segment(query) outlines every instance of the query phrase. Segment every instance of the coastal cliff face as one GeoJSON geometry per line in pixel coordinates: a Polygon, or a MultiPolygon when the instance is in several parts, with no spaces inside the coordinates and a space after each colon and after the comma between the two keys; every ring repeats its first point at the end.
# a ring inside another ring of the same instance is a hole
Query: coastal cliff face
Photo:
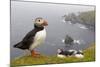
{"type": "Polygon", "coordinates": [[[81,12],[77,13],[79,14],[71,13],[67,15],[62,16],[66,19],[63,19],[66,21],[64,22],[71,21],[72,24],[79,23],[84,25],[88,28],[94,30],[95,30],[95,10],[90,10],[92,11],[81,12]]]}

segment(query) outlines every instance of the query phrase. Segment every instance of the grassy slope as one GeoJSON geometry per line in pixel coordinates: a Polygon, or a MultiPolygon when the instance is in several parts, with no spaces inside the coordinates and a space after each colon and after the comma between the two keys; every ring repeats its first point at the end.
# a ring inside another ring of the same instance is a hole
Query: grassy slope
{"type": "Polygon", "coordinates": [[[44,64],[54,64],[65,63],[69,63],[70,61],[70,63],[74,62],[78,62],[91,61],[95,61],[95,47],[93,44],[92,46],[85,50],[84,49],[84,53],[85,57],[83,59],[79,59],[74,57],[68,57],[64,59],[58,58],[55,56],[40,56],[36,58],[34,58],[30,56],[25,56],[15,59],[11,61],[11,66],[22,65],[31,65],[44,64]]]}

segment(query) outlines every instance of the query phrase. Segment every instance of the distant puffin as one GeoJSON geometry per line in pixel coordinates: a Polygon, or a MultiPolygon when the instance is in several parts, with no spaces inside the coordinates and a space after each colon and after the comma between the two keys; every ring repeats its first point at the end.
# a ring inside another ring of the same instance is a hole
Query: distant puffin
{"type": "Polygon", "coordinates": [[[65,51],[62,49],[58,49],[57,52],[57,57],[62,58],[66,58],[68,56],[72,56],[74,53],[74,51],[71,51],[67,50],[69,51],[65,51]]]}
{"type": "Polygon", "coordinates": [[[58,49],[57,52],[57,57],[61,58],[65,58],[71,56],[78,58],[84,58],[84,55],[82,51],[81,50],[77,51],[75,50],[71,50],[63,51],[63,49],[58,49]]]}
{"type": "Polygon", "coordinates": [[[46,37],[46,33],[45,26],[49,25],[48,24],[48,22],[42,18],[40,17],[36,18],[34,21],[33,19],[34,25],[34,29],[32,30],[27,34],[26,35],[22,40],[23,41],[21,41],[13,46],[16,48],[18,48],[24,50],[28,49],[31,53],[32,56],[35,56],[39,54],[35,51],[34,52],[34,48],[38,46],[43,43],[46,37]]]}

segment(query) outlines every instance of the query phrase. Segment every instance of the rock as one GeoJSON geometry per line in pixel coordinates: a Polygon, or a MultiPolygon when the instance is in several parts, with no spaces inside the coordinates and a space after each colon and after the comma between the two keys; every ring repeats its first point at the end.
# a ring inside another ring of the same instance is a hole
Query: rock
{"type": "Polygon", "coordinates": [[[74,41],[70,36],[66,35],[65,39],[62,41],[66,44],[72,44],[73,40],[74,41]]]}

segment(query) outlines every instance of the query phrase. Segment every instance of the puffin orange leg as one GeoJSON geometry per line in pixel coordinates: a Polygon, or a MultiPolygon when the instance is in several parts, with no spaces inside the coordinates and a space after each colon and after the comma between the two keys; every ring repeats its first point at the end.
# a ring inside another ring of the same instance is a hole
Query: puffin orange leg
{"type": "Polygon", "coordinates": [[[36,57],[40,55],[39,53],[33,50],[31,52],[32,57],[36,57]]]}

